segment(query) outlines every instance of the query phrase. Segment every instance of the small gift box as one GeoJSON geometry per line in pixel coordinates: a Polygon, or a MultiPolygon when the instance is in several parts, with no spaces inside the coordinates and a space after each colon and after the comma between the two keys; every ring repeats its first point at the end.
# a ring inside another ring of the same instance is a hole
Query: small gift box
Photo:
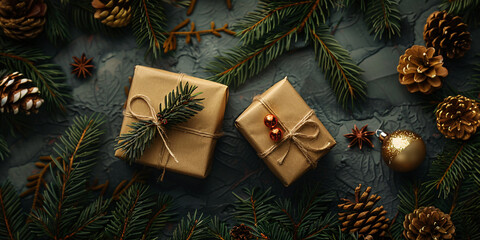
{"type": "MultiPolygon", "coordinates": [[[[180,80],[183,84],[187,83],[198,87],[195,92],[201,92],[202,104],[204,108],[186,122],[164,130],[164,137],[156,137],[151,145],[147,147],[140,158],[135,161],[141,164],[171,171],[199,178],[205,178],[209,172],[216,142],[220,134],[228,97],[228,87],[222,84],[185,75],[142,66],[136,66],[134,75],[127,101],[131,106],[127,108],[121,129],[120,134],[125,134],[129,132],[131,123],[140,120],[128,113],[129,109],[137,115],[149,116],[159,111],[159,104],[164,104],[164,97],[179,85],[180,80]]],[[[124,158],[124,152],[120,149],[115,152],[115,156],[124,158]]]]}
{"type": "Polygon", "coordinates": [[[316,167],[318,159],[328,153],[336,144],[336,142],[316,116],[313,110],[306,104],[302,98],[285,78],[260,95],[255,97],[251,105],[237,118],[235,123],[238,129],[258,153],[259,157],[263,159],[272,172],[280,179],[285,186],[289,185],[310,169],[316,167]]]}

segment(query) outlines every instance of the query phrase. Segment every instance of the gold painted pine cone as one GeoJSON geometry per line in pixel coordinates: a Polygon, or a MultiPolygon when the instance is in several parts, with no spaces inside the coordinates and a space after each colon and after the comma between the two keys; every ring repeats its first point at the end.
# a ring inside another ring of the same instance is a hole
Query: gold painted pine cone
{"type": "Polygon", "coordinates": [[[125,27],[130,23],[132,15],[132,8],[129,0],[93,0],[92,5],[96,10],[94,17],[97,19],[101,20],[102,23],[110,27],[125,27]]]}
{"type": "Polygon", "coordinates": [[[406,50],[404,54],[399,59],[399,65],[396,67],[399,74],[399,80],[400,84],[405,85],[410,93],[420,92],[419,91],[425,94],[430,94],[435,90],[441,88],[443,78],[448,75],[448,70],[443,65],[443,57],[440,55],[435,55],[435,49],[417,45],[415,45],[406,50]]]}
{"type": "Polygon", "coordinates": [[[0,0],[0,26],[3,30],[4,34],[8,37],[19,40],[30,39],[37,37],[44,29],[44,27],[46,20],[45,15],[47,10],[47,6],[43,0],[26,0],[22,1],[14,0],[0,0]]]}
{"type": "Polygon", "coordinates": [[[466,52],[470,49],[472,40],[470,33],[467,29],[468,27],[459,16],[453,16],[444,11],[436,11],[429,16],[425,25],[423,35],[427,47],[434,47],[439,55],[450,58],[458,58],[463,57],[466,52]]]}
{"type": "Polygon", "coordinates": [[[342,232],[358,233],[359,238],[369,240],[378,239],[387,235],[387,231],[389,227],[390,221],[385,215],[387,213],[382,206],[374,208],[374,206],[382,197],[375,195],[370,195],[371,187],[369,187],[362,193],[360,193],[362,184],[355,188],[355,199],[354,201],[347,199],[339,199],[343,202],[337,206],[342,210],[338,213],[342,232]]]}
{"type": "Polygon", "coordinates": [[[450,96],[444,99],[437,107],[435,114],[436,115],[437,127],[442,134],[451,139],[456,139],[467,140],[475,133],[480,124],[480,115],[479,104],[475,100],[459,95],[455,96],[450,96]]]}
{"type": "Polygon", "coordinates": [[[453,222],[451,220],[449,215],[444,213],[440,210],[432,206],[428,207],[422,207],[417,209],[405,216],[405,219],[403,223],[404,227],[404,231],[403,234],[406,239],[411,240],[433,240],[454,239],[455,229],[453,222]]]}
{"type": "Polygon", "coordinates": [[[2,113],[6,112],[16,114],[22,112],[28,115],[31,113],[37,113],[44,101],[39,95],[39,89],[33,85],[32,80],[25,78],[21,73],[15,72],[4,77],[0,82],[0,112],[2,113]]]}

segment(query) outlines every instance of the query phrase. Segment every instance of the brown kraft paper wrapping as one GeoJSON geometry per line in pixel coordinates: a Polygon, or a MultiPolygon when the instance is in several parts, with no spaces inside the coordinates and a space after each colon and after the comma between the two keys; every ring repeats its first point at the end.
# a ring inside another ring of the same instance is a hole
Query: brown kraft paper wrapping
{"type": "Polygon", "coordinates": [[[283,141],[270,153],[264,157],[264,161],[269,168],[281,181],[287,187],[296,180],[316,164],[317,161],[326,154],[335,146],[336,142],[324,126],[288,81],[287,77],[273,86],[255,99],[261,99],[276,113],[269,111],[265,105],[254,99],[252,103],[236,120],[235,124],[239,130],[260,156],[271,148],[276,144],[269,136],[270,129],[264,125],[264,117],[269,113],[275,114],[278,118],[288,130],[281,127],[283,131],[283,141]],[[315,136],[310,138],[298,137],[295,141],[300,141],[307,149],[307,155],[314,164],[310,164],[305,155],[294,142],[293,138],[285,139],[289,131],[298,126],[300,122],[305,121],[306,115],[309,122],[298,129],[295,134],[306,136],[315,136]],[[316,151],[308,151],[312,148],[316,148],[316,151]],[[283,164],[278,163],[283,158],[283,164]],[[308,117],[309,112],[312,116],[308,117]]]}
{"type": "MultiPolygon", "coordinates": [[[[129,99],[138,94],[143,94],[150,98],[152,105],[158,113],[160,103],[164,104],[164,96],[176,88],[180,81],[187,82],[192,85],[198,86],[195,92],[203,92],[198,97],[204,99],[202,104],[205,108],[186,122],[178,126],[197,130],[198,131],[212,134],[218,134],[221,130],[226,105],[228,97],[228,87],[222,84],[185,75],[142,66],[136,66],[134,76],[128,98],[129,99]]],[[[136,161],[137,163],[161,169],[165,168],[170,171],[179,173],[199,178],[205,178],[209,173],[215,146],[217,139],[203,136],[183,131],[174,127],[166,130],[168,145],[178,160],[179,162],[175,162],[166,149],[160,137],[156,138],[150,147],[145,150],[141,158],[136,161]]],[[[132,101],[132,110],[138,114],[149,115],[149,110],[144,101],[132,101]]],[[[124,134],[131,130],[129,124],[136,120],[130,117],[124,117],[121,129],[120,134],[124,134]]],[[[122,158],[123,151],[117,150],[114,156],[122,158]]]]}

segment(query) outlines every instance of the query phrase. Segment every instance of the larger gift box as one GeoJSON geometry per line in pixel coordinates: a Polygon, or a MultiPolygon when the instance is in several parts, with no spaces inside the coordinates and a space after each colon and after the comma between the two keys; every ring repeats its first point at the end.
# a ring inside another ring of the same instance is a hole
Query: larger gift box
{"type": "Polygon", "coordinates": [[[271,170],[281,181],[287,187],[310,169],[316,167],[318,160],[327,153],[337,144],[324,126],[316,116],[314,112],[305,102],[289,82],[287,78],[285,78],[260,95],[255,97],[251,105],[237,118],[235,123],[237,127],[242,134],[253,147],[271,170]],[[270,133],[271,129],[264,124],[265,115],[273,114],[278,120],[278,127],[282,130],[283,134],[282,138],[276,142],[271,138],[270,133]]]}
{"type": "MultiPolygon", "coordinates": [[[[136,66],[132,82],[129,93],[128,100],[139,94],[147,96],[150,100],[153,107],[158,112],[160,103],[164,104],[164,96],[176,88],[180,81],[199,86],[194,92],[203,92],[198,96],[204,99],[202,103],[204,109],[186,122],[178,125],[178,127],[168,128],[166,132],[168,146],[179,162],[174,161],[167,150],[161,138],[157,137],[151,145],[144,152],[141,158],[136,161],[137,163],[153,167],[183,174],[199,178],[205,178],[209,173],[217,139],[220,134],[229,92],[228,87],[222,84],[185,75],[142,66],[136,66]]],[[[132,109],[139,114],[148,115],[149,111],[148,107],[140,102],[132,102],[132,109]]],[[[126,134],[130,129],[129,125],[134,121],[139,121],[127,115],[123,119],[120,134],[126,134]]],[[[123,159],[123,152],[117,149],[114,155],[123,159]]]]}

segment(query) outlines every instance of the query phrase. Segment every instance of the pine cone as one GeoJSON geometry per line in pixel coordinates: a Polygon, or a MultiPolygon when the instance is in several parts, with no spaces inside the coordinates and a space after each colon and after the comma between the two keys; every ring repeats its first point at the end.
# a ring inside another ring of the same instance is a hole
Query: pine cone
{"type": "Polygon", "coordinates": [[[0,26],[8,37],[19,40],[36,38],[43,30],[46,20],[45,15],[47,10],[47,6],[43,0],[25,0],[21,1],[17,0],[0,0],[0,26]]]}
{"type": "Polygon", "coordinates": [[[33,86],[32,80],[24,78],[23,74],[15,72],[4,77],[0,82],[0,112],[4,112],[16,114],[21,111],[28,115],[33,112],[33,113],[37,113],[39,108],[43,104],[44,100],[39,96],[39,89],[33,86]]]}
{"type": "Polygon", "coordinates": [[[420,91],[425,94],[429,94],[442,86],[442,79],[448,75],[448,70],[443,65],[443,57],[440,55],[436,57],[434,48],[426,48],[423,46],[415,45],[406,50],[404,55],[400,56],[399,63],[397,70],[399,73],[399,82],[407,87],[408,91],[412,93],[420,91]]]}
{"type": "Polygon", "coordinates": [[[93,0],[92,5],[96,10],[94,16],[96,19],[100,19],[102,23],[110,27],[123,27],[129,24],[132,16],[132,8],[129,0],[93,0]]]}
{"type": "Polygon", "coordinates": [[[377,207],[373,209],[373,207],[382,197],[375,195],[370,195],[371,187],[369,187],[360,195],[361,188],[361,184],[355,188],[355,200],[353,201],[346,199],[340,199],[344,203],[337,205],[343,211],[339,213],[339,220],[341,223],[341,229],[343,232],[358,233],[358,236],[365,239],[377,239],[386,236],[390,220],[384,216],[388,213],[384,210],[383,206],[377,207]]]}
{"type": "Polygon", "coordinates": [[[449,215],[444,213],[437,208],[432,206],[428,207],[422,207],[417,209],[405,216],[404,226],[404,230],[403,234],[405,238],[410,240],[423,239],[434,239],[438,240],[447,239],[452,239],[455,232],[455,228],[451,220],[449,215]]]}
{"type": "Polygon", "coordinates": [[[470,49],[471,41],[470,33],[467,29],[467,25],[463,22],[461,17],[457,16],[453,16],[444,11],[436,11],[429,16],[426,24],[424,27],[424,31],[423,35],[427,47],[434,47],[439,55],[445,56],[449,58],[458,58],[463,57],[466,52],[470,49]]]}
{"type": "Polygon", "coordinates": [[[476,101],[460,95],[456,96],[450,96],[444,99],[444,101],[439,104],[435,113],[437,121],[437,127],[442,134],[448,138],[466,140],[473,136],[480,125],[480,114],[479,105],[476,101]]]}
{"type": "Polygon", "coordinates": [[[238,225],[240,226],[234,226],[230,231],[230,236],[231,236],[233,240],[249,240],[255,237],[251,234],[251,228],[243,224],[238,225]]]}

